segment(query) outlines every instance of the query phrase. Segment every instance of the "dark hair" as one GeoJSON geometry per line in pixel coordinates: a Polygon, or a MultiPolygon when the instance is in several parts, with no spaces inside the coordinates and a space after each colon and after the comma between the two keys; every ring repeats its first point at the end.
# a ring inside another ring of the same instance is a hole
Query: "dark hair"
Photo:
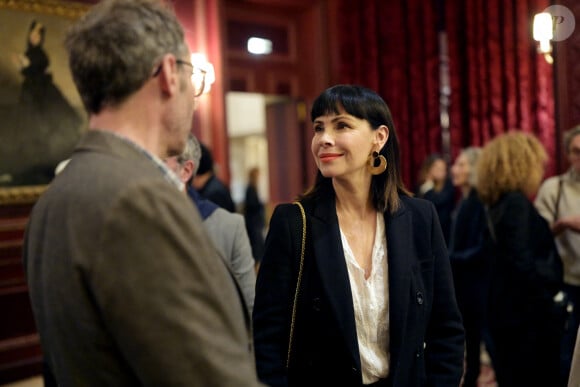
{"type": "MultiPolygon", "coordinates": [[[[371,182],[371,192],[373,205],[377,210],[382,212],[387,210],[392,213],[397,210],[400,204],[399,194],[409,195],[401,180],[399,146],[395,128],[389,108],[383,99],[375,92],[365,87],[354,85],[337,85],[326,89],[314,102],[311,111],[311,120],[313,121],[321,116],[334,113],[338,114],[342,110],[351,115],[369,122],[372,129],[377,130],[382,124],[389,128],[389,136],[385,146],[378,152],[387,159],[387,168],[385,172],[378,175],[373,175],[371,182]]],[[[325,178],[318,170],[314,186],[301,196],[301,198],[315,197],[321,189],[331,187],[331,178],[325,178]]]]}
{"type": "Polygon", "coordinates": [[[427,174],[431,168],[435,163],[435,162],[440,160],[445,162],[446,166],[448,164],[447,163],[442,155],[438,153],[431,153],[424,159],[420,166],[418,180],[419,184],[421,184],[425,182],[427,174]]]}
{"type": "MultiPolygon", "coordinates": [[[[41,23],[34,19],[31,23],[29,27],[26,39],[27,48],[30,48],[32,45],[30,41],[30,37],[31,33],[36,27],[37,25],[41,23]]],[[[38,46],[42,46],[44,42],[45,38],[46,31],[44,26],[40,26],[42,27],[39,29],[40,35],[40,41],[38,45],[38,46]]]]}
{"type": "Polygon", "coordinates": [[[204,144],[200,143],[201,151],[201,157],[199,161],[199,167],[197,171],[197,175],[203,174],[209,171],[213,171],[213,165],[214,163],[212,155],[209,149],[204,144]]]}

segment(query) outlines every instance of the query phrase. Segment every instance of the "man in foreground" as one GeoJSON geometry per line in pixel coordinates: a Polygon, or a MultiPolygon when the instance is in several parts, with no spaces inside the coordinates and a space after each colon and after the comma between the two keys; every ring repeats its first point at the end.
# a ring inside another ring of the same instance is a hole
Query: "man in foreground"
{"type": "Polygon", "coordinates": [[[198,70],[191,65],[182,30],[173,13],[157,0],[105,0],[92,8],[68,33],[66,41],[73,78],[88,112],[90,129],[77,146],[66,169],[58,175],[33,209],[25,238],[24,261],[33,309],[46,361],[60,386],[126,386],[131,385],[180,386],[259,386],[256,378],[247,317],[228,269],[209,243],[200,219],[189,200],[179,189],[180,182],[160,159],[182,153],[191,125],[195,97],[202,92],[190,81],[198,70]]]}

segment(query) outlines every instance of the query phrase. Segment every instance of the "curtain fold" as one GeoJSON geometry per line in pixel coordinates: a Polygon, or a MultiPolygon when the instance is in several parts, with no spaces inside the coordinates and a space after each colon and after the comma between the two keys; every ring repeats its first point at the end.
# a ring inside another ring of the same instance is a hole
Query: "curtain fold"
{"type": "Polygon", "coordinates": [[[550,0],[505,1],[499,0],[446,0],[446,29],[448,33],[452,91],[450,113],[452,146],[455,156],[460,148],[471,145],[481,146],[495,136],[510,130],[519,130],[535,134],[545,146],[550,159],[547,168],[547,176],[556,173],[555,151],[559,143],[555,133],[553,75],[551,66],[537,53],[536,44],[532,37],[532,16],[550,5],[550,0]]]}
{"type": "Polygon", "coordinates": [[[340,54],[339,74],[333,78],[342,83],[356,83],[374,89],[385,99],[391,110],[400,140],[403,178],[408,188],[413,188],[421,161],[430,153],[442,151],[441,130],[439,118],[439,57],[437,37],[437,17],[444,17],[448,41],[451,102],[449,108],[451,153],[454,158],[462,148],[473,145],[481,146],[498,134],[514,129],[535,133],[546,147],[550,160],[546,170],[548,175],[556,173],[554,155],[559,142],[555,135],[552,68],[536,50],[536,43],[532,37],[532,16],[550,5],[550,0],[446,0],[442,1],[396,0],[338,0],[338,23],[340,54]]]}
{"type": "Polygon", "coordinates": [[[419,166],[426,154],[441,150],[441,132],[439,122],[438,70],[438,56],[436,26],[436,14],[431,2],[398,0],[394,1],[372,0],[359,1],[339,0],[338,24],[341,62],[339,67],[340,72],[336,78],[341,83],[354,83],[368,87],[378,92],[385,100],[391,110],[401,146],[401,165],[403,178],[408,187],[412,188],[419,166]]]}

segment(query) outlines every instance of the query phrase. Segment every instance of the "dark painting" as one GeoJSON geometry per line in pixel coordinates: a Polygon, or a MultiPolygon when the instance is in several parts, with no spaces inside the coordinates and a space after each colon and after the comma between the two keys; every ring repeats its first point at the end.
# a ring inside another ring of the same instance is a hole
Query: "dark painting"
{"type": "Polygon", "coordinates": [[[22,0],[16,1],[0,0],[0,101],[0,190],[13,187],[46,185],[53,179],[56,166],[69,157],[86,125],[86,115],[68,69],[68,60],[63,44],[66,29],[87,10],[87,6],[75,3],[39,0],[33,1],[22,0]]]}

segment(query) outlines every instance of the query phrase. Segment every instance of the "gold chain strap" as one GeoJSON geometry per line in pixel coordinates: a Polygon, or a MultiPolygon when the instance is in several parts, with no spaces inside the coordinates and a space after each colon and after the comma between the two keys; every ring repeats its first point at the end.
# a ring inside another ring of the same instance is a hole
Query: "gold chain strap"
{"type": "Polygon", "coordinates": [[[306,218],[304,208],[300,202],[293,202],[299,207],[301,214],[303,227],[302,230],[302,236],[301,245],[300,260],[298,277],[295,291],[292,312],[291,323],[289,337],[288,350],[287,355],[286,368],[289,367],[294,331],[298,297],[301,283],[304,263],[305,246],[306,238],[306,218]]]}

